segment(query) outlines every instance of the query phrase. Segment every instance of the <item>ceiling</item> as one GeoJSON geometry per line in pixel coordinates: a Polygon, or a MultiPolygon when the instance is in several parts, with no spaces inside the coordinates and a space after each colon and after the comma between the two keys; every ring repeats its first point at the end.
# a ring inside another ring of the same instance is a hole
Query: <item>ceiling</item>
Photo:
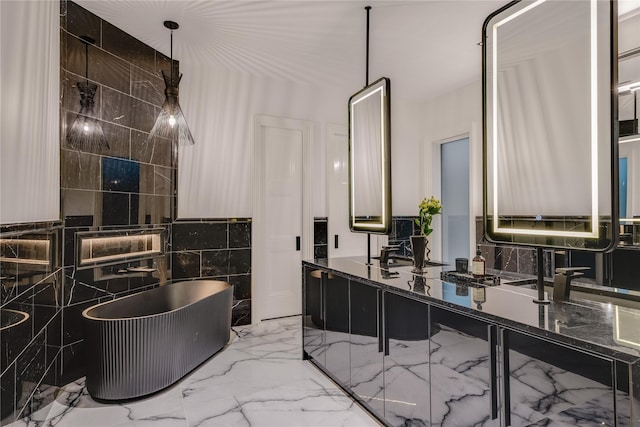
{"type": "MultiPolygon", "coordinates": [[[[382,76],[391,77],[394,96],[411,101],[423,101],[479,79],[481,74],[481,29],[485,17],[509,1],[505,0],[475,0],[367,1],[353,0],[331,1],[304,0],[254,1],[232,0],[74,0],[80,5],[158,50],[168,55],[170,50],[169,31],[162,24],[164,20],[176,20],[181,26],[174,34],[174,57],[189,66],[221,67],[268,77],[335,87],[343,87],[351,93],[365,85],[365,39],[366,17],[364,6],[371,5],[370,82],[382,76]]],[[[625,0],[620,2],[621,13],[638,0],[625,0]]]]}

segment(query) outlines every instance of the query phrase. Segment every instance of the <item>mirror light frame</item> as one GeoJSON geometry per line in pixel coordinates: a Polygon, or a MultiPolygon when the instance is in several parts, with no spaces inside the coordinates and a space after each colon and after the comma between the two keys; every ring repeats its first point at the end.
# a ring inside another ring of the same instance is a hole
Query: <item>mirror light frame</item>
{"type": "Polygon", "coordinates": [[[349,136],[348,140],[349,154],[349,227],[352,232],[362,232],[376,234],[388,234],[391,230],[391,161],[390,156],[391,152],[390,87],[390,78],[382,77],[351,96],[348,103],[348,124],[349,136]],[[379,144],[380,153],[382,177],[381,217],[376,220],[361,220],[354,215],[355,209],[355,188],[354,165],[355,157],[354,142],[356,138],[354,131],[353,120],[354,106],[365,99],[376,94],[381,97],[381,115],[380,130],[381,140],[379,144]]]}
{"type": "MultiPolygon", "coordinates": [[[[514,241],[510,236],[582,238],[596,241],[600,236],[600,219],[598,209],[598,184],[601,177],[598,173],[598,55],[597,47],[598,39],[598,0],[590,0],[590,41],[591,53],[590,58],[591,74],[590,79],[591,101],[591,191],[592,203],[591,216],[591,231],[578,231],[501,227],[498,210],[498,192],[497,119],[498,102],[492,102],[492,119],[489,125],[487,115],[487,53],[488,27],[491,20],[499,14],[521,2],[521,0],[514,0],[491,14],[485,20],[483,26],[482,88],[483,102],[483,221],[486,240],[496,243],[520,244],[530,246],[565,247],[561,246],[514,241]],[[493,197],[492,224],[489,226],[488,185],[488,155],[492,156],[493,164],[492,183],[493,197]],[[488,153],[487,129],[490,125],[492,130],[492,152],[488,153]]],[[[612,180],[611,215],[612,238],[610,244],[603,248],[573,248],[586,250],[607,251],[612,250],[617,245],[618,239],[619,210],[618,179],[618,157],[617,142],[618,138],[617,91],[611,90],[611,175],[612,180]]],[[[492,44],[492,100],[497,100],[497,30],[501,26],[549,0],[535,0],[523,8],[499,21],[491,26],[492,44]]],[[[609,15],[611,40],[609,52],[610,60],[611,88],[617,88],[617,16],[615,2],[610,2],[609,15]]]]}

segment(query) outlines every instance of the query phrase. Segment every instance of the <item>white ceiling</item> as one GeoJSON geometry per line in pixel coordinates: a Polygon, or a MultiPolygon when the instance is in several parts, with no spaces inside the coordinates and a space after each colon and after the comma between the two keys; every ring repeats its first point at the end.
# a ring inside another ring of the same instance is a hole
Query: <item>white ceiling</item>
{"type": "MultiPolygon", "coordinates": [[[[297,0],[263,0],[259,1],[223,0],[75,0],[78,4],[167,55],[170,49],[169,32],[162,24],[164,20],[175,20],[181,27],[174,34],[174,57],[180,61],[210,67],[222,66],[234,70],[299,82],[341,87],[354,92],[365,84],[365,5],[371,5],[371,42],[370,83],[383,75],[391,78],[394,97],[417,101],[428,99],[479,79],[481,75],[481,48],[479,44],[484,18],[509,1],[505,0],[395,0],[343,0],[339,1],[297,0]]],[[[620,0],[619,6],[620,15],[639,5],[639,0],[620,0]]]]}
{"type": "Polygon", "coordinates": [[[334,1],[292,0],[266,1],[214,0],[204,1],[182,0],[75,0],[78,4],[160,51],[169,54],[169,31],[161,24],[167,19],[177,21],[181,28],[174,32],[174,58],[183,61],[202,63],[206,66],[222,66],[235,70],[300,82],[343,87],[353,93],[365,84],[365,39],[366,17],[364,6],[371,5],[371,48],[370,83],[383,75],[391,78],[394,96],[410,100],[423,100],[481,78],[481,47],[477,45],[481,38],[482,23],[486,16],[508,2],[504,0],[394,1],[368,1],[350,0],[334,1]]]}

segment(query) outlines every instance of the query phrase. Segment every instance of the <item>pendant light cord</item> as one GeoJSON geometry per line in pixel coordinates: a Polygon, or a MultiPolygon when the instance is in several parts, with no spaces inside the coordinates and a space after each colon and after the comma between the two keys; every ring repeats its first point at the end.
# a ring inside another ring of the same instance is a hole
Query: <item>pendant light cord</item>
{"type": "Polygon", "coordinates": [[[86,82],[87,88],[89,84],[88,77],[88,44],[89,43],[85,42],[85,76],[86,82]]]}
{"type": "Polygon", "coordinates": [[[170,33],[170,52],[171,80],[171,86],[175,85],[174,84],[174,73],[173,54],[173,28],[170,33]]]}
{"type": "Polygon", "coordinates": [[[365,7],[366,13],[366,70],[365,83],[365,87],[369,85],[369,43],[370,21],[370,14],[371,6],[367,6],[365,7]]]}

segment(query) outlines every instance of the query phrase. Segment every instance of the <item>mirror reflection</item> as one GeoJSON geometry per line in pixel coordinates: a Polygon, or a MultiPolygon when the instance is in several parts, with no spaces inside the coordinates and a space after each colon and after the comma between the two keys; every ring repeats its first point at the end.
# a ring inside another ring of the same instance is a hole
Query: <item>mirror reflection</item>
{"type": "Polygon", "coordinates": [[[618,94],[619,122],[619,181],[620,245],[640,245],[640,136],[638,126],[638,110],[640,106],[640,42],[638,38],[637,29],[640,24],[640,14],[636,14],[621,19],[619,26],[619,79],[618,94]]]}
{"type": "Polygon", "coordinates": [[[541,1],[519,2],[488,17],[484,27],[485,163],[485,229],[490,240],[541,246],[607,250],[616,243],[612,235],[612,214],[614,210],[612,157],[614,153],[611,120],[611,92],[610,3],[593,0],[586,2],[541,1]]]}
{"type": "Polygon", "coordinates": [[[386,234],[391,229],[390,148],[390,79],[382,78],[352,96],[349,101],[349,119],[350,227],[352,231],[386,234]]]}

